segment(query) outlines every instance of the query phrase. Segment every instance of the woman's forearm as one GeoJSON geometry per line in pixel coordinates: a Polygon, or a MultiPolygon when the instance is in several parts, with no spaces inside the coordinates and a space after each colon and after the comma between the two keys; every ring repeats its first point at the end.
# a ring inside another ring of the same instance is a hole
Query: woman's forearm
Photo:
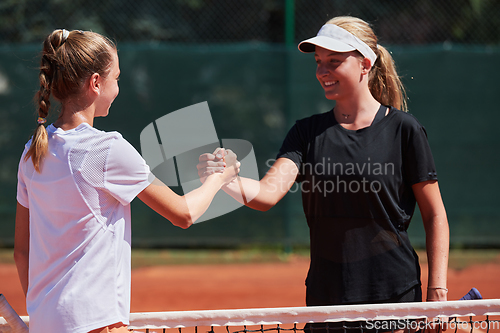
{"type": "Polygon", "coordinates": [[[447,300],[447,277],[449,246],[449,227],[445,208],[441,196],[437,181],[432,180],[413,185],[413,190],[419,206],[426,234],[426,247],[428,262],[428,267],[429,271],[428,276],[427,301],[443,301],[447,300]]]}
{"type": "Polygon", "coordinates": [[[298,169],[294,162],[286,158],[279,158],[260,181],[243,177],[239,177],[234,181],[223,187],[224,191],[238,201],[250,208],[261,211],[267,211],[279,202],[287,193],[294,183],[298,173],[298,169]]]}
{"type": "Polygon", "coordinates": [[[283,196],[270,188],[265,182],[243,177],[237,177],[239,178],[223,187],[223,190],[229,195],[242,204],[250,208],[261,211],[266,211],[275,205],[283,196]]]}
{"type": "Polygon", "coordinates": [[[427,225],[426,232],[426,246],[428,265],[428,278],[427,299],[428,301],[447,300],[447,274],[449,250],[449,228],[446,216],[436,216],[431,220],[423,223],[427,225]]]}

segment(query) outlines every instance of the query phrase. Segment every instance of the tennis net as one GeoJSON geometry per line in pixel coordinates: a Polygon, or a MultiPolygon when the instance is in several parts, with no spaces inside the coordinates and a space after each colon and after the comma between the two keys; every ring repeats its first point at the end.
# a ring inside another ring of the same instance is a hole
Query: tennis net
{"type": "MultiPolygon", "coordinates": [[[[440,332],[444,326],[447,333],[479,333],[500,332],[500,299],[484,300],[411,303],[401,303],[335,306],[311,307],[265,308],[221,310],[182,311],[131,313],[129,328],[135,332],[157,333],[161,332],[182,333],[196,333],[200,332],[217,333],[296,333],[314,333],[373,332],[404,331],[425,333],[435,331],[440,332]]],[[[10,332],[4,319],[0,317],[0,332],[10,332]]],[[[23,321],[28,322],[29,317],[22,317],[23,321]]]]}
{"type": "Polygon", "coordinates": [[[500,332],[500,300],[482,300],[412,303],[382,304],[312,307],[273,308],[198,311],[161,312],[153,313],[132,313],[130,328],[137,332],[173,332],[186,333],[190,332],[231,333],[275,332],[280,333],[296,332],[317,333],[323,332],[340,333],[354,330],[358,332],[415,331],[428,332],[434,330],[441,331],[443,327],[449,332],[500,332]]]}

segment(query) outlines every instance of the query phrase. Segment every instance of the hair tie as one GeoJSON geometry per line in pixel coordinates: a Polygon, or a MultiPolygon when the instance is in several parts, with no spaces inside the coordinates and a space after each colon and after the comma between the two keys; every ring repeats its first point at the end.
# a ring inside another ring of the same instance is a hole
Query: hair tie
{"type": "Polygon", "coordinates": [[[38,117],[37,123],[40,125],[41,125],[45,123],[46,123],[46,118],[38,117]]]}
{"type": "Polygon", "coordinates": [[[69,32],[70,33],[68,30],[64,29],[62,29],[62,43],[64,43],[69,36],[69,32]]]}

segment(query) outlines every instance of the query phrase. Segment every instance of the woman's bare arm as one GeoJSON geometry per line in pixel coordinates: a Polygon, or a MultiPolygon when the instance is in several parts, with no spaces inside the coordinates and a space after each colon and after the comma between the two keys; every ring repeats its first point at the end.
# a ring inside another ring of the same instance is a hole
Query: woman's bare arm
{"type": "Polygon", "coordinates": [[[449,246],[449,227],[446,213],[437,181],[425,181],[427,182],[417,183],[412,187],[419,206],[426,234],[426,247],[429,269],[427,297],[427,301],[443,301],[447,300],[447,277],[449,246]]]}

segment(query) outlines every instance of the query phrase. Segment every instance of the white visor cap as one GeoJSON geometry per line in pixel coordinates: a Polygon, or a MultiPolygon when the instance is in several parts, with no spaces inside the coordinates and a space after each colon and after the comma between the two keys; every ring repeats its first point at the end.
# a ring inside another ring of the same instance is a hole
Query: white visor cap
{"type": "Polygon", "coordinates": [[[308,53],[315,52],[315,47],[319,46],[326,49],[337,52],[348,52],[356,50],[360,52],[365,57],[371,60],[372,65],[376,62],[377,56],[373,50],[368,45],[346,30],[334,24],[324,24],[318,33],[317,36],[303,41],[299,43],[298,47],[301,52],[308,53]]]}

